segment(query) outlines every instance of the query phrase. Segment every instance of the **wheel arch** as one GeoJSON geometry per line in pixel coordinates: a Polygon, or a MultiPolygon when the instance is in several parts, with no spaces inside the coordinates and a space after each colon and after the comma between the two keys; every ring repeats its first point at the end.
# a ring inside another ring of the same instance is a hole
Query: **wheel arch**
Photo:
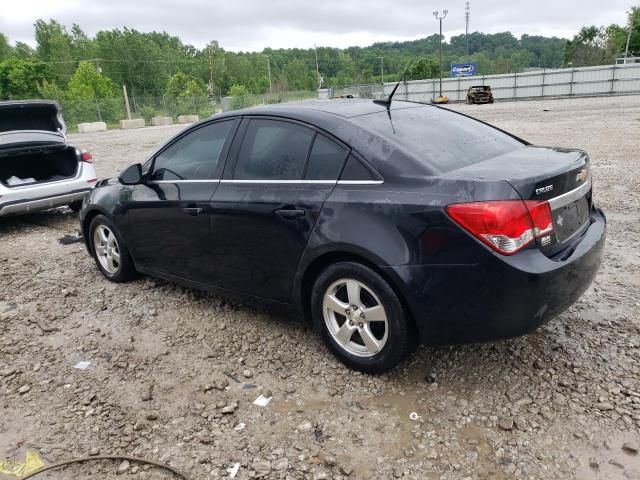
{"type": "Polygon", "coordinates": [[[107,217],[109,217],[108,213],[100,208],[94,207],[84,214],[81,225],[82,231],[83,236],[85,245],[91,255],[93,255],[91,244],[91,239],[89,233],[89,228],[93,219],[97,216],[101,214],[107,217]]]}

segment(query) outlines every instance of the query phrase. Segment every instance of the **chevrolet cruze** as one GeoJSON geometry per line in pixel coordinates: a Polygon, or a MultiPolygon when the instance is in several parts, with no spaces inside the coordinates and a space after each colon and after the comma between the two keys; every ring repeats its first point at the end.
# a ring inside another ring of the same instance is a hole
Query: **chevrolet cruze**
{"type": "Polygon", "coordinates": [[[397,101],[387,102],[353,99],[259,107],[217,115],[192,126],[159,148],[144,165],[132,165],[117,178],[99,182],[84,201],[80,217],[86,245],[106,279],[122,283],[140,272],[196,288],[292,307],[314,322],[331,351],[350,367],[367,372],[381,372],[398,364],[415,345],[486,341],[528,333],[569,307],[588,287],[600,266],[607,220],[593,202],[589,156],[584,151],[536,146],[482,122],[437,106],[397,101]]]}

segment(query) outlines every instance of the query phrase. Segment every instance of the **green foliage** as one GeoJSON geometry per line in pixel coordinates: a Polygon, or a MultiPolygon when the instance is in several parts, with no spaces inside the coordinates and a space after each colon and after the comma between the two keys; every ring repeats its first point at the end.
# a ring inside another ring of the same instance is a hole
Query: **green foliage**
{"type": "Polygon", "coordinates": [[[200,81],[193,77],[182,72],[176,72],[169,80],[165,94],[171,99],[172,108],[171,109],[173,115],[192,114],[200,114],[202,99],[206,98],[205,93],[200,81]]]}
{"type": "Polygon", "coordinates": [[[13,50],[9,44],[8,39],[4,34],[0,33],[0,61],[4,60],[13,54],[13,50]]]}
{"type": "Polygon", "coordinates": [[[0,99],[25,99],[38,97],[38,84],[48,78],[48,67],[42,62],[34,62],[22,60],[15,58],[10,58],[0,63],[0,99]]]}
{"type": "Polygon", "coordinates": [[[122,105],[123,101],[120,97],[118,88],[113,81],[98,71],[92,62],[82,61],[68,82],[68,86],[65,96],[66,101],[65,116],[68,117],[70,123],[78,123],[86,121],[96,121],[95,113],[101,121],[114,122],[124,118],[122,105]]]}
{"type": "Polygon", "coordinates": [[[628,24],[627,29],[631,27],[631,35],[629,45],[629,55],[634,56],[640,56],[640,6],[634,6],[628,13],[628,24]]]}
{"type": "MultiPolygon", "coordinates": [[[[434,78],[439,76],[440,67],[439,60],[435,58],[428,58],[426,59],[421,59],[416,63],[412,65],[410,70],[407,74],[407,80],[429,79],[434,78]]],[[[443,69],[445,68],[443,65],[443,69]]]]}
{"type": "Polygon", "coordinates": [[[231,103],[231,109],[234,110],[245,108],[251,106],[252,104],[250,100],[249,93],[244,85],[233,85],[230,90],[229,94],[232,98],[231,103]]]}

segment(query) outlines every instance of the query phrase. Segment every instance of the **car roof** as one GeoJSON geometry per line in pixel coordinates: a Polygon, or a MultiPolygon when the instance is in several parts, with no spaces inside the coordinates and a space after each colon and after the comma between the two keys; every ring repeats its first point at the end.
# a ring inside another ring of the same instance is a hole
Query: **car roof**
{"type": "MultiPolygon", "coordinates": [[[[386,110],[385,106],[375,103],[370,99],[338,99],[334,100],[317,100],[294,102],[254,107],[233,112],[229,112],[229,114],[240,114],[249,115],[253,114],[264,115],[285,115],[294,117],[303,112],[307,114],[306,116],[315,112],[329,114],[344,118],[351,118],[364,115],[382,112],[386,110]]],[[[424,108],[427,104],[422,104],[397,100],[391,103],[391,111],[406,108],[424,108]]]]}

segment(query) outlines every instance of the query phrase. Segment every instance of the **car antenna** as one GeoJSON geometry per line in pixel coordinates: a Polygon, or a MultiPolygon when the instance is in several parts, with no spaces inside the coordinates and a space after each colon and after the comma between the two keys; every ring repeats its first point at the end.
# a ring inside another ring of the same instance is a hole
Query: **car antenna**
{"type": "Polygon", "coordinates": [[[400,84],[404,81],[409,70],[413,63],[413,59],[411,61],[404,71],[401,78],[394,87],[389,96],[385,98],[381,99],[375,99],[372,101],[376,104],[383,105],[389,110],[391,105],[392,100],[400,84]]]}

